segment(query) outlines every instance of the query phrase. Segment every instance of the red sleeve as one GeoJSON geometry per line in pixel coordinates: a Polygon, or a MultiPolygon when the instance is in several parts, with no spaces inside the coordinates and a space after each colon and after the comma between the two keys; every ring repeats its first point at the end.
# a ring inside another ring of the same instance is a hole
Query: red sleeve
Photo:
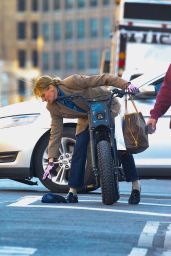
{"type": "Polygon", "coordinates": [[[157,120],[160,117],[166,112],[171,105],[171,65],[170,65],[167,71],[163,82],[160,90],[157,96],[155,106],[154,104],[154,108],[150,111],[151,118],[153,118],[157,120]]]}

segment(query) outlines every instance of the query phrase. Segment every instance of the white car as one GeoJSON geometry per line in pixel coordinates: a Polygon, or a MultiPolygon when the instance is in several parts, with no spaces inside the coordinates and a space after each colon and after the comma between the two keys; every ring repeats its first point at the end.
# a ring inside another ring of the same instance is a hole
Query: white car
{"type": "MultiPolygon", "coordinates": [[[[37,176],[45,186],[50,190],[56,192],[66,192],[68,188],[68,179],[70,167],[70,161],[68,161],[72,153],[75,142],[75,133],[76,119],[64,119],[63,139],[62,137],[60,152],[63,157],[61,161],[60,167],[57,168],[57,172],[52,175],[52,180],[48,179],[42,181],[43,172],[47,165],[48,158],[47,147],[50,133],[50,121],[51,123],[50,115],[46,108],[46,103],[36,100],[32,100],[26,102],[10,105],[0,108],[0,178],[10,178],[27,184],[34,185],[34,182],[30,179],[37,176]]],[[[87,164],[85,180],[85,190],[88,191],[93,190],[94,178],[90,169],[87,164]]]]}
{"type": "MultiPolygon", "coordinates": [[[[38,177],[45,186],[50,190],[56,192],[66,192],[68,188],[68,179],[70,168],[70,161],[67,160],[72,154],[73,148],[75,141],[75,132],[76,120],[64,119],[64,128],[60,151],[65,157],[61,162],[61,166],[58,166],[55,173],[53,173],[51,181],[50,178],[42,182],[42,176],[47,163],[47,147],[49,138],[50,124],[50,117],[49,113],[46,109],[45,104],[37,100],[33,100],[27,102],[19,103],[0,108],[0,178],[8,178],[27,183],[32,184],[32,177],[38,177]]],[[[164,116],[160,118],[157,124],[157,129],[155,134],[149,135],[149,141],[150,147],[142,153],[134,155],[140,178],[171,178],[171,145],[169,137],[171,136],[171,132],[169,128],[170,114],[168,111],[164,116]]],[[[145,118],[148,118],[150,110],[154,105],[157,93],[159,90],[162,82],[166,71],[155,75],[143,75],[131,81],[140,88],[142,93],[134,97],[135,102],[138,110],[142,112],[145,118]]],[[[89,161],[87,161],[84,190],[86,191],[95,190],[94,179],[89,161]]]]}

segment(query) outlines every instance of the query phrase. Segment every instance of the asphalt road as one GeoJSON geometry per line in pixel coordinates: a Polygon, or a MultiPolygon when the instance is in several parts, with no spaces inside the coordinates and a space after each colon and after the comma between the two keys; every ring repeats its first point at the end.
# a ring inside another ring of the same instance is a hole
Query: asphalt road
{"type": "Polygon", "coordinates": [[[106,206],[101,203],[101,195],[100,190],[87,194],[83,194],[79,195],[79,204],[45,204],[41,203],[41,197],[47,191],[43,186],[33,187],[6,180],[0,180],[0,256],[25,256],[32,255],[37,256],[72,255],[77,256],[81,255],[124,256],[128,255],[131,256],[171,256],[171,181],[147,180],[141,181],[142,185],[142,199],[139,205],[132,206],[127,203],[130,191],[130,184],[122,183],[120,185],[121,198],[117,203],[111,206],[106,206]]]}

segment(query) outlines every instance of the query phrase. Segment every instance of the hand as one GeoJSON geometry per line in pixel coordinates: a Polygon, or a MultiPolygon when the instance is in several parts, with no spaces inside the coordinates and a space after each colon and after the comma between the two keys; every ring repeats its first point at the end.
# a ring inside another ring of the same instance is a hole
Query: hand
{"type": "Polygon", "coordinates": [[[149,126],[151,126],[151,130],[150,128],[151,132],[150,131],[151,134],[155,132],[156,128],[156,126],[157,120],[153,118],[149,118],[149,120],[148,120],[146,125],[149,126]]]}
{"type": "Polygon", "coordinates": [[[128,88],[128,92],[134,93],[138,93],[139,92],[139,88],[137,87],[131,83],[129,84],[127,90],[128,88]]]}
{"type": "Polygon", "coordinates": [[[50,178],[49,179],[51,178],[51,174],[50,173],[54,166],[55,166],[53,162],[49,162],[45,170],[43,175],[42,180],[46,180],[46,178],[50,178]]]}

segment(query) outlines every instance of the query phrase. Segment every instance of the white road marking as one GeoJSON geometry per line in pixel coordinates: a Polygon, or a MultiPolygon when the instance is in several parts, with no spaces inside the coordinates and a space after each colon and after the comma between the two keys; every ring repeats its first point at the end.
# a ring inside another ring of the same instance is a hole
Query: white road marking
{"type": "Polygon", "coordinates": [[[141,248],[132,248],[132,250],[128,256],[138,256],[136,255],[141,256],[145,256],[147,254],[148,250],[149,249],[141,248]]]}
{"type": "Polygon", "coordinates": [[[171,249],[171,223],[168,227],[168,229],[167,229],[165,238],[164,243],[164,248],[167,249],[171,249]]]}
{"type": "Polygon", "coordinates": [[[140,247],[144,247],[151,248],[152,246],[153,241],[155,234],[156,234],[160,223],[158,222],[152,222],[148,221],[145,226],[141,234],[140,235],[139,241],[138,242],[138,246],[140,247]]]}
{"type": "Polygon", "coordinates": [[[169,251],[165,251],[160,255],[163,256],[171,256],[171,250],[167,250],[169,251]]]}
{"type": "MultiPolygon", "coordinates": [[[[141,211],[127,210],[123,210],[108,208],[89,207],[79,206],[74,206],[70,204],[51,204],[35,205],[31,205],[29,204],[33,203],[42,198],[41,196],[27,196],[23,198],[22,198],[15,203],[9,204],[8,206],[20,207],[24,207],[41,208],[49,208],[68,209],[82,210],[95,211],[109,212],[124,213],[130,214],[145,215],[150,216],[167,217],[171,217],[171,214],[163,213],[152,212],[146,211],[141,211]]],[[[91,200],[92,202],[94,201],[92,200],[91,200]]],[[[113,205],[114,207],[116,206],[114,205],[113,205]]],[[[82,201],[84,201],[83,199],[82,201]]]]}
{"type": "Polygon", "coordinates": [[[0,246],[0,256],[14,256],[12,255],[19,256],[29,256],[34,254],[37,250],[36,248],[32,248],[20,247],[2,246],[0,246]]]}
{"type": "Polygon", "coordinates": [[[20,207],[28,206],[28,205],[37,201],[41,199],[43,197],[39,196],[27,196],[23,197],[20,199],[15,203],[10,204],[9,206],[22,206],[20,207]]]}

